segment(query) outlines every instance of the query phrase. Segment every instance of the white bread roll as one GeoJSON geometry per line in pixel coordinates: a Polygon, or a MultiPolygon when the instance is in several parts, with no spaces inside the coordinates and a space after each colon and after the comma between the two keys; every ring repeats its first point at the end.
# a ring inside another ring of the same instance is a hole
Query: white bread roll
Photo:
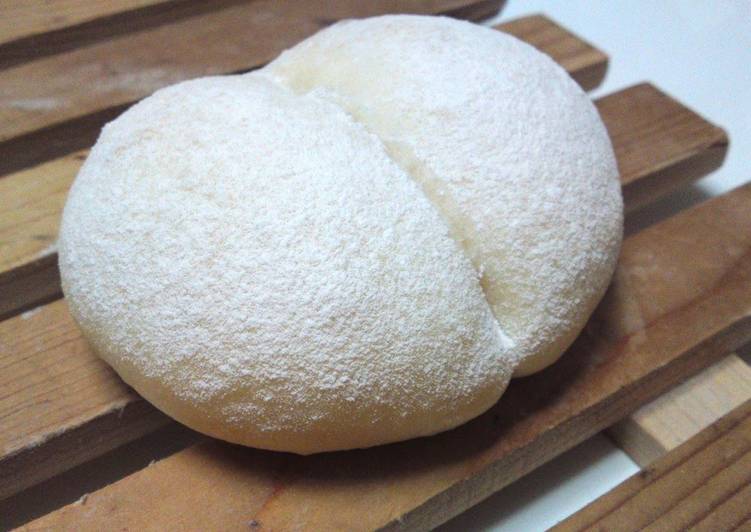
{"type": "Polygon", "coordinates": [[[106,126],[74,184],[65,207],[59,245],[61,278],[71,312],[97,352],[138,392],[168,414],[200,432],[245,445],[304,454],[375,445],[440,432],[473,418],[497,402],[514,370],[521,375],[553,362],[577,334],[611,276],[621,235],[621,202],[612,150],[596,111],[574,83],[550,59],[506,35],[451,19],[398,16],[338,24],[299,44],[265,69],[247,75],[198,79],[158,91],[106,126]]]}
{"type": "Polygon", "coordinates": [[[63,285],[71,312],[98,353],[138,392],[172,417],[199,431],[237,443],[302,453],[367,446],[434,433],[457,425],[489,408],[503,392],[516,361],[503,345],[503,337],[485,301],[474,270],[439,215],[412,180],[386,154],[379,140],[322,97],[300,97],[259,77],[212,77],[184,83],[156,92],[106,127],[74,184],[66,204],[59,246],[63,285]]]}
{"type": "Polygon", "coordinates": [[[622,203],[617,168],[609,138],[592,102],[564,70],[545,55],[511,36],[466,22],[437,17],[387,16],[335,24],[287,51],[265,69],[272,78],[302,94],[321,86],[331,90],[339,104],[381,138],[395,160],[412,175],[447,221],[481,276],[485,294],[503,330],[513,339],[522,362],[516,372],[517,377],[538,371],[554,362],[575,339],[607,287],[615,266],[622,233],[622,203]]]}

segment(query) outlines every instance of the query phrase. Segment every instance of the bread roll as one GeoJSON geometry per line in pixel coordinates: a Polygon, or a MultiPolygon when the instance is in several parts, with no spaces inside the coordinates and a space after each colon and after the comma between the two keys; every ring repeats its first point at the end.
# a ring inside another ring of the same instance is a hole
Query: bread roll
{"type": "Polygon", "coordinates": [[[95,350],[137,391],[167,414],[201,432],[239,444],[303,454],[376,445],[444,431],[479,415],[498,400],[512,375],[536,370],[557,358],[580,330],[611,276],[621,235],[621,201],[612,149],[595,109],[578,87],[548,58],[511,37],[471,24],[443,18],[392,16],[337,24],[299,44],[267,67],[251,74],[197,79],[158,91],[106,126],[73,185],[64,212],[59,245],[61,278],[69,309],[95,350]]]}
{"type": "Polygon", "coordinates": [[[337,103],[382,140],[396,162],[410,173],[445,219],[481,277],[484,293],[502,329],[512,338],[522,361],[515,375],[526,375],[552,364],[575,339],[607,287],[615,265],[622,234],[622,204],[617,168],[609,137],[592,102],[560,66],[530,46],[498,31],[446,18],[391,16],[335,24],[287,51],[265,69],[266,75],[302,94],[325,87],[337,103]]]}

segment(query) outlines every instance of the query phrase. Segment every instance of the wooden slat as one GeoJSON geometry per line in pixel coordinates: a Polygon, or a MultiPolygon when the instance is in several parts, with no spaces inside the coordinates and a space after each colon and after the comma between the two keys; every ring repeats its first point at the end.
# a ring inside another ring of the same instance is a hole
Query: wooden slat
{"type": "Polygon", "coordinates": [[[35,260],[54,253],[60,218],[67,194],[72,182],[88,152],[76,152],[76,153],[8,176],[0,180],[0,196],[3,200],[3,206],[0,212],[0,273],[12,270],[35,260]]]}
{"type": "Polygon", "coordinates": [[[747,530],[751,524],[751,401],[745,403],[717,422],[646,469],[627,480],[554,528],[558,532],[591,530],[628,531],[634,530],[677,531],[688,530],[723,531],[742,526],[747,530]]]}
{"type": "Polygon", "coordinates": [[[1,32],[4,40],[0,40],[0,70],[49,56],[59,54],[105,40],[150,29],[252,0],[213,0],[209,2],[198,0],[110,0],[99,2],[83,0],[59,0],[51,4],[46,0],[8,0],[0,6],[0,11],[5,10],[8,23],[4,24],[1,32]],[[39,4],[48,4],[44,9],[40,8],[39,4]]]}
{"type": "MultiPolygon", "coordinates": [[[[632,209],[634,197],[656,197],[665,190],[661,180],[669,178],[674,185],[678,180],[669,176],[677,170],[693,164],[693,170],[684,172],[687,179],[696,179],[701,173],[721,164],[729,142],[723,130],[715,126],[649,84],[641,84],[596,101],[606,125],[613,136],[614,146],[619,163],[627,209],[632,209]],[[662,147],[662,151],[652,151],[648,158],[643,155],[657,145],[662,147]]],[[[0,285],[10,285],[8,277],[12,275],[14,282],[19,283],[36,272],[33,267],[27,267],[20,273],[13,270],[45,254],[55,240],[64,196],[86,153],[78,152],[70,155],[0,179],[0,195],[8,198],[8,209],[0,214],[0,285]]],[[[25,282],[35,290],[28,293],[20,289],[0,291],[0,317],[9,316],[38,304],[42,297],[60,296],[59,280],[55,275],[48,285],[38,282],[25,282]]],[[[585,51],[584,55],[591,58],[591,63],[578,59],[573,60],[571,68],[587,69],[586,65],[599,63],[597,56],[585,51]]]]}
{"type": "MultiPolygon", "coordinates": [[[[248,4],[254,0],[213,0],[209,2],[201,0],[110,0],[99,2],[76,0],[59,0],[51,4],[46,0],[6,0],[0,7],[0,20],[7,21],[0,30],[0,70],[43,57],[60,53],[124,35],[142,31],[239,4],[248,4]]],[[[447,15],[477,20],[494,16],[503,0],[465,0],[452,2],[445,11],[447,15]]],[[[398,5],[392,1],[377,0],[380,10],[429,9],[424,0],[409,0],[398,5]]],[[[352,0],[335,0],[333,7],[339,10],[352,9],[352,0]]],[[[333,3],[329,0],[323,8],[330,11],[333,3]]]]}
{"type": "Polygon", "coordinates": [[[84,505],[70,505],[29,524],[29,529],[165,528],[234,529],[252,524],[256,529],[424,529],[435,526],[603,428],[707,366],[751,337],[751,213],[751,184],[681,213],[626,239],[614,283],[585,330],[567,355],[549,369],[531,377],[513,381],[499,403],[480,417],[455,430],[431,437],[365,450],[302,457],[233,446],[216,441],[183,451],[88,496],[84,505]]]}
{"type": "Polygon", "coordinates": [[[275,57],[280,51],[340,18],[361,17],[391,12],[438,13],[473,18],[489,14],[498,8],[501,0],[429,0],[361,2],[354,0],[325,1],[271,0],[255,0],[196,16],[13,67],[0,72],[0,175],[90,146],[104,123],[110,120],[130,104],[159,88],[189,78],[240,71],[257,67],[275,57]]]}
{"type": "Polygon", "coordinates": [[[733,354],[648,404],[607,430],[607,434],[640,466],[646,467],[658,458],[687,441],[692,437],[751,398],[751,367],[737,355],[733,354]]]}
{"type": "Polygon", "coordinates": [[[552,57],[571,74],[574,79],[586,90],[590,90],[600,85],[606,74],[608,63],[607,55],[581,38],[558,25],[543,15],[535,15],[523,17],[495,27],[531,44],[552,57]]]}
{"type": "Polygon", "coordinates": [[[64,301],[59,301],[0,324],[0,485],[0,499],[155,430],[171,421],[130,390],[109,367],[93,354],[68,312],[64,301]]]}
{"type": "Polygon", "coordinates": [[[88,0],[59,0],[52,4],[47,0],[4,0],[0,6],[0,19],[3,23],[0,27],[0,45],[11,41],[86,23],[101,17],[105,17],[165,2],[167,0],[110,0],[99,2],[92,2],[88,0]]]}
{"type": "MultiPolygon", "coordinates": [[[[632,104],[639,115],[625,123],[616,121],[608,123],[608,130],[617,152],[621,174],[626,177],[624,195],[628,209],[633,210],[687,183],[705,175],[721,165],[727,152],[728,140],[723,131],[694,113],[683,111],[654,96],[652,87],[644,85],[641,91],[634,93],[632,104]],[[660,134],[655,134],[655,129],[659,130],[660,134]],[[662,167],[656,165],[657,160],[662,167]]],[[[607,113],[610,106],[620,107],[619,102],[613,102],[606,97],[599,102],[600,113],[607,113]]]]}

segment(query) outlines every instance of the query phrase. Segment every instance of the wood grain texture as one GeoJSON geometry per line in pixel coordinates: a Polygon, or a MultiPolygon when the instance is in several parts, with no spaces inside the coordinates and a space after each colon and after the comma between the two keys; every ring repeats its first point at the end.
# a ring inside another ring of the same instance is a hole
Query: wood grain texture
{"type": "Polygon", "coordinates": [[[645,468],[657,459],[686,441],[751,398],[751,367],[737,355],[733,354],[639,409],[607,430],[608,436],[636,462],[645,468]]]}
{"type": "Polygon", "coordinates": [[[40,305],[48,303],[62,297],[62,293],[56,253],[32,260],[28,263],[0,275],[0,321],[11,317],[40,305]]]}
{"type": "MultiPolygon", "coordinates": [[[[186,79],[211,74],[223,74],[256,68],[273,58],[282,50],[339,18],[396,11],[397,2],[356,2],[348,12],[337,1],[315,10],[316,2],[277,1],[272,2],[260,0],[247,5],[238,5],[25,64],[0,72],[0,175],[92,146],[102,125],[116,116],[133,102],[164,86],[186,79]]],[[[607,61],[605,56],[548,19],[537,15],[527,23],[513,22],[509,24],[517,36],[577,68],[575,78],[581,72],[580,81],[590,86],[602,79],[607,61]]],[[[498,6],[498,2],[474,2],[469,4],[455,0],[405,4],[400,11],[431,12],[445,11],[471,18],[498,6]]]]}
{"type": "Polygon", "coordinates": [[[69,505],[27,525],[27,529],[173,528],[286,530],[291,529],[424,529],[437,525],[610,424],[710,364],[751,337],[751,270],[746,266],[751,258],[751,188],[750,184],[673,217],[626,239],[613,285],[579,339],[561,361],[537,375],[513,381],[499,403],[483,415],[457,429],[439,435],[371,449],[303,457],[255,450],[214,441],[184,451],[88,496],[84,504],[69,505]]]}
{"type": "MultiPolygon", "coordinates": [[[[697,179],[718,168],[724,160],[728,146],[728,139],[724,131],[686,108],[682,108],[668,97],[662,98],[655,97],[653,85],[644,84],[636,86],[632,96],[632,110],[626,112],[638,112],[638,116],[632,117],[620,116],[625,120],[614,120],[607,123],[609,133],[616,149],[620,172],[624,178],[624,198],[628,210],[634,210],[693,180],[697,179]],[[659,160],[659,167],[654,164],[659,160]]],[[[606,96],[598,102],[599,111],[604,114],[611,113],[611,107],[616,107],[618,112],[623,113],[622,104],[606,96]]]]}
{"type": "Polygon", "coordinates": [[[549,55],[565,69],[586,90],[590,90],[600,85],[606,75],[608,64],[608,58],[606,54],[583,39],[558,25],[543,15],[535,15],[516,19],[496,27],[501,30],[529,43],[549,55]]]}
{"type": "Polygon", "coordinates": [[[58,301],[34,311],[0,323],[0,463],[0,499],[163,426],[170,421],[129,389],[109,367],[93,354],[71,318],[64,301],[58,301]]]}
{"type": "Polygon", "coordinates": [[[0,181],[0,196],[4,206],[0,214],[0,320],[16,315],[26,310],[62,297],[55,246],[60,218],[69,187],[85,157],[85,153],[74,153],[69,156],[20,172],[0,181]]]}
{"type": "MultiPolygon", "coordinates": [[[[4,14],[10,23],[2,27],[0,43],[0,70],[43,57],[58,54],[106,40],[154,28],[188,18],[220,10],[233,5],[249,4],[255,0],[213,0],[209,2],[200,0],[108,0],[95,2],[76,0],[64,0],[53,3],[43,0],[8,0],[5,5],[0,5],[0,16],[4,14]],[[48,4],[43,10],[40,4],[48,4]]],[[[477,20],[493,16],[498,10],[503,0],[465,0],[450,4],[445,14],[462,18],[477,20]]],[[[397,4],[392,1],[376,0],[385,9],[422,9],[426,4],[425,0],[411,0],[397,4]]],[[[356,6],[352,0],[328,0],[324,8],[333,7],[342,11],[356,6]]]]}
{"type": "MultiPolygon", "coordinates": [[[[662,179],[669,179],[674,187],[679,181],[668,175],[688,165],[693,165],[693,170],[684,174],[684,183],[721,164],[727,147],[727,137],[723,131],[649,84],[640,84],[605,97],[596,102],[607,128],[613,135],[613,142],[620,169],[627,210],[632,210],[635,195],[657,198],[665,189],[662,179]],[[656,145],[664,148],[645,158],[644,153],[656,145]]],[[[58,277],[51,277],[49,287],[39,282],[26,282],[25,277],[36,273],[32,267],[26,267],[21,273],[14,271],[30,261],[51,253],[58,227],[64,196],[87,152],[77,152],[67,156],[5,177],[0,180],[0,195],[8,198],[9,208],[0,214],[0,283],[10,287],[10,276],[14,282],[33,287],[27,300],[25,291],[19,287],[0,292],[0,317],[32,306],[40,300],[38,292],[45,289],[44,296],[60,295],[58,277]]],[[[574,68],[581,68],[588,63],[576,59],[574,68]]],[[[595,64],[599,59],[592,55],[591,60],[595,64]]]]}
{"type": "Polygon", "coordinates": [[[3,198],[3,208],[0,214],[0,272],[8,271],[28,263],[34,260],[54,253],[61,213],[69,188],[89,151],[74,153],[38,166],[12,174],[0,180],[0,198],[3,198]]]}
{"type": "Polygon", "coordinates": [[[0,6],[0,19],[3,23],[0,27],[0,44],[26,37],[81,24],[99,18],[164,2],[166,0],[108,0],[97,2],[92,2],[88,0],[58,0],[52,3],[47,0],[4,0],[0,6]]]}
{"type": "Polygon", "coordinates": [[[18,26],[3,26],[5,35],[12,40],[0,41],[0,70],[42,58],[66,52],[106,40],[156,27],[252,0],[213,0],[209,2],[198,0],[112,0],[97,2],[74,0],[65,0],[52,3],[44,0],[10,0],[8,20],[19,21],[18,26]],[[49,4],[46,9],[40,9],[39,4],[49,4]]]}
{"type": "Polygon", "coordinates": [[[744,404],[656,462],[553,528],[557,532],[592,530],[623,531],[637,530],[671,531],[696,530],[715,532],[743,527],[747,531],[751,523],[751,401],[744,404]]]}

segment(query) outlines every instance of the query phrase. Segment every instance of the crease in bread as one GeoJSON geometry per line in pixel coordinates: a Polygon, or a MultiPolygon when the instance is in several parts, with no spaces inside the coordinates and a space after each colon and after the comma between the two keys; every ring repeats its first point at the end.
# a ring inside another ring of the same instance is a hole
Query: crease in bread
{"type": "Polygon", "coordinates": [[[622,203],[617,167],[609,136],[591,100],[559,65],[527,44],[488,28],[444,18],[425,18],[397,15],[364,20],[341,22],[320,32],[287,51],[262,71],[300,93],[324,92],[377,135],[415,179],[447,221],[478,272],[486,298],[503,329],[517,346],[522,360],[515,375],[529,375],[552,364],[575,339],[607,287],[614,268],[622,236],[622,203]]]}

